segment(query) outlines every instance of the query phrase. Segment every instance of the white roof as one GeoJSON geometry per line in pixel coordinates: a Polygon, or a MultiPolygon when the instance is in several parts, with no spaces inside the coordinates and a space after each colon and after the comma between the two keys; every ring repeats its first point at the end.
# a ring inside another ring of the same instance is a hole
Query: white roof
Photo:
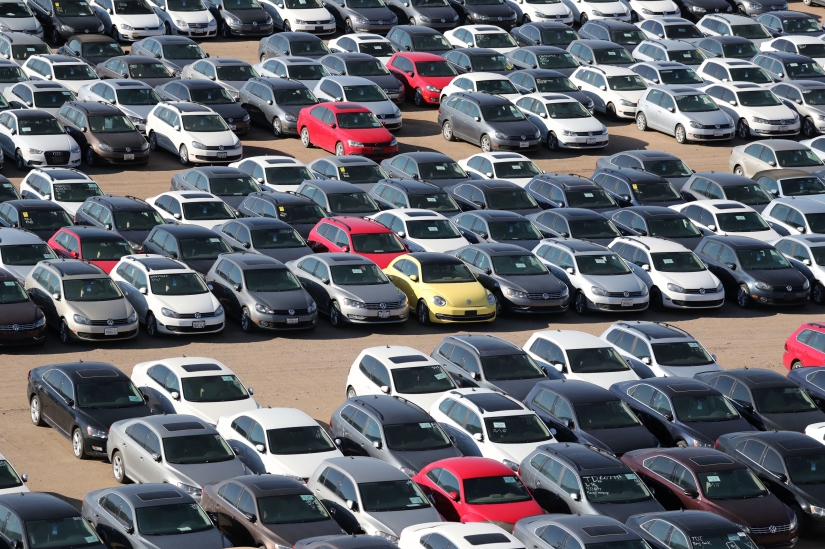
{"type": "Polygon", "coordinates": [[[351,34],[346,36],[358,42],[389,42],[388,38],[375,34],[366,33],[364,34],[351,34]]]}
{"type": "Polygon", "coordinates": [[[718,199],[709,199],[707,200],[695,201],[687,204],[694,204],[705,208],[713,213],[749,212],[754,211],[753,208],[732,200],[718,199]],[[718,207],[721,205],[735,205],[738,207],[718,207]]]}
{"type": "Polygon", "coordinates": [[[709,61],[722,65],[726,67],[740,68],[747,67],[749,68],[758,67],[758,65],[744,59],[730,58],[711,58],[704,61],[703,64],[707,63],[709,61]]]}
{"type": "Polygon", "coordinates": [[[617,238],[613,243],[621,243],[630,244],[645,249],[651,253],[662,252],[681,252],[690,251],[685,247],[675,242],[661,238],[640,236],[627,237],[617,238]]]}
{"type": "Polygon", "coordinates": [[[496,33],[498,34],[507,32],[502,29],[493,25],[488,24],[486,25],[470,25],[459,27],[473,34],[491,34],[496,33]]]}
{"type": "Polygon", "coordinates": [[[59,184],[63,184],[75,182],[81,182],[85,183],[94,182],[88,175],[76,169],[64,167],[42,167],[31,170],[32,172],[36,172],[52,180],[51,172],[58,171],[66,172],[67,171],[76,173],[76,179],[63,179],[59,180],[59,184]]]}
{"type": "Polygon", "coordinates": [[[754,24],[760,24],[752,18],[739,15],[731,14],[726,14],[716,13],[714,14],[709,14],[704,17],[721,19],[731,24],[741,25],[754,24]]]}
{"type": "Polygon", "coordinates": [[[414,533],[419,537],[436,532],[446,537],[460,549],[472,549],[476,547],[466,540],[465,536],[484,534],[500,534],[507,537],[507,542],[487,544],[483,547],[505,548],[503,547],[524,548],[523,544],[511,534],[505,531],[495,524],[484,522],[461,523],[457,522],[438,522],[436,523],[426,523],[418,524],[405,528],[402,534],[407,535],[414,533]]]}
{"type": "Polygon", "coordinates": [[[262,156],[248,157],[242,159],[242,160],[232,164],[233,167],[247,161],[252,161],[264,167],[283,166],[305,166],[305,164],[291,156],[283,155],[266,155],[262,156]],[[271,160],[280,161],[284,161],[288,160],[292,163],[277,164],[279,163],[271,164],[271,160]]]}
{"type": "MultiPolygon", "coordinates": [[[[505,75],[501,74],[486,72],[475,72],[471,73],[460,75],[461,78],[465,78],[473,82],[496,80],[509,80],[505,75]]],[[[459,78],[458,76],[455,78],[459,78]]]]}
{"type": "Polygon", "coordinates": [[[223,374],[235,374],[230,369],[221,363],[211,358],[205,357],[174,357],[152,361],[153,364],[162,364],[177,374],[180,378],[195,377],[211,376],[223,374]],[[219,367],[219,370],[213,370],[189,372],[182,367],[190,365],[214,365],[219,367]]]}
{"type": "Polygon", "coordinates": [[[257,422],[266,430],[280,428],[315,426],[319,424],[307,414],[295,408],[259,408],[238,413],[232,416],[227,416],[225,419],[231,422],[239,416],[246,416],[251,418],[257,422]]]}
{"type": "Polygon", "coordinates": [[[446,395],[481,414],[482,417],[492,417],[535,414],[534,412],[526,407],[523,403],[498,391],[480,388],[460,388],[448,391],[446,395]],[[498,394],[502,399],[506,399],[518,405],[519,409],[491,412],[480,408],[470,400],[461,397],[460,395],[480,394],[481,393],[498,394]]]}
{"type": "MultiPolygon", "coordinates": [[[[464,159],[468,161],[473,158],[480,157],[487,159],[494,163],[509,161],[520,161],[533,162],[530,158],[516,152],[496,152],[478,153],[464,159]]],[[[534,94],[526,95],[524,97],[532,97],[534,94]]]]}
{"type": "Polygon", "coordinates": [[[362,355],[368,354],[382,362],[388,369],[397,369],[413,367],[419,367],[423,365],[437,365],[438,363],[431,357],[425,353],[411,347],[403,346],[378,346],[376,347],[367,348],[362,351],[362,355]],[[390,359],[404,356],[417,356],[421,357],[422,361],[411,362],[395,363],[390,359]]]}
{"type": "Polygon", "coordinates": [[[600,339],[596,336],[579,331],[571,330],[548,330],[546,331],[540,331],[533,333],[536,337],[552,341],[564,349],[608,348],[612,348],[612,345],[600,339]]]}
{"type": "Polygon", "coordinates": [[[182,191],[169,191],[156,196],[148,200],[155,202],[162,196],[172,196],[182,203],[203,202],[212,202],[221,201],[220,198],[205,191],[195,190],[186,190],[182,191]]]}
{"type": "Polygon", "coordinates": [[[447,218],[441,214],[430,210],[422,209],[404,208],[406,209],[394,209],[381,211],[381,213],[390,213],[401,219],[407,221],[442,219],[446,220],[447,218]]]}
{"type": "MultiPolygon", "coordinates": [[[[534,92],[529,94],[525,94],[523,97],[533,98],[543,103],[570,102],[579,102],[571,96],[563,94],[560,92],[534,92]]],[[[525,161],[530,159],[524,157],[525,161]]]]}
{"type": "Polygon", "coordinates": [[[821,44],[822,40],[819,38],[811,36],[793,35],[787,36],[781,36],[771,41],[771,44],[777,40],[781,39],[786,40],[794,44],[821,44]]]}
{"type": "Polygon", "coordinates": [[[139,80],[127,79],[107,79],[103,82],[110,85],[116,89],[122,89],[115,84],[128,84],[128,89],[142,88],[146,88],[153,89],[152,87],[144,82],[139,80]]]}

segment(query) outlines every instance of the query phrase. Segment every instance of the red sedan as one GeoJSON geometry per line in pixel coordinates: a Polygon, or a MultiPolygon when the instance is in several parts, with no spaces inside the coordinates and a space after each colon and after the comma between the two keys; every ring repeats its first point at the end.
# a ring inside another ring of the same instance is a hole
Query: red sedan
{"type": "Polygon", "coordinates": [[[297,126],[304,147],[316,146],[339,156],[352,155],[374,157],[388,157],[397,154],[398,150],[397,140],[378,120],[370,110],[356,103],[327,103],[303,109],[299,114],[297,126]]]}
{"type": "Polygon", "coordinates": [[[308,237],[308,244],[315,253],[335,252],[356,253],[374,262],[382,269],[386,268],[392,260],[401,255],[408,253],[408,250],[395,233],[376,221],[358,217],[340,216],[321,220],[312,230],[308,237]]]}
{"type": "Polygon", "coordinates": [[[459,74],[453,66],[442,57],[434,54],[422,52],[401,52],[393,55],[387,64],[389,69],[397,79],[404,84],[406,97],[412,97],[416,106],[422,106],[426,104],[439,104],[439,97],[442,90],[459,74]]]}
{"type": "Polygon", "coordinates": [[[825,323],[803,323],[786,341],[784,346],[783,363],[787,369],[796,369],[801,367],[818,366],[825,364],[825,323]]]}
{"type": "Polygon", "coordinates": [[[426,466],[413,479],[431,500],[438,511],[447,521],[462,522],[490,522],[498,525],[511,533],[515,523],[520,519],[531,516],[545,514],[543,510],[535,501],[517,476],[511,469],[499,462],[491,459],[474,457],[461,457],[441,460],[426,466]]]}
{"type": "Polygon", "coordinates": [[[109,274],[121,258],[134,252],[128,242],[119,235],[103,229],[81,226],[63,227],[56,232],[48,242],[51,247],[59,257],[85,260],[99,267],[109,274]]]}

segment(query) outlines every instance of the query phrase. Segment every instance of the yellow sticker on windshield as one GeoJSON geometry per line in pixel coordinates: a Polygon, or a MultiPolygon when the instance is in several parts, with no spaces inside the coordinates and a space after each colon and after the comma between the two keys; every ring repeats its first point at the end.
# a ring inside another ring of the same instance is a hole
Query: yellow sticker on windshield
{"type": "Polygon", "coordinates": [[[22,214],[24,218],[28,218],[28,213],[26,212],[22,212],[22,214]]]}
{"type": "Polygon", "coordinates": [[[284,211],[284,207],[283,206],[279,206],[279,211],[284,211]]]}
{"type": "Polygon", "coordinates": [[[345,173],[346,172],[346,168],[344,167],[340,167],[339,170],[341,173],[345,173]]]}
{"type": "Polygon", "coordinates": [[[632,184],[633,189],[636,189],[637,191],[638,187],[637,184],[632,184]]]}

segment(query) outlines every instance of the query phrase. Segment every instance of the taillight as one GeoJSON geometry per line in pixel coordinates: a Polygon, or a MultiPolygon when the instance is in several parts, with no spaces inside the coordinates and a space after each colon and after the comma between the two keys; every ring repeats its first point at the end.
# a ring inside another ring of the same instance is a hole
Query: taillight
{"type": "Polygon", "coordinates": [[[714,449],[717,449],[718,447],[718,441],[717,439],[714,443],[714,449]]]}
{"type": "Polygon", "coordinates": [[[27,380],[30,380],[31,378],[31,370],[29,370],[27,374],[27,380]]]}
{"type": "Polygon", "coordinates": [[[787,341],[783,346],[785,351],[787,352],[788,350],[787,341]]]}

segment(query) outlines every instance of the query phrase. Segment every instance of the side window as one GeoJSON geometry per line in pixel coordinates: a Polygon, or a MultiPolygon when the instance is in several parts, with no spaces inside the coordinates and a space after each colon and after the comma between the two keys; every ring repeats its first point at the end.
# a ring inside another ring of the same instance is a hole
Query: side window
{"type": "Polygon", "coordinates": [[[769,448],[766,453],[762,463],[763,467],[774,475],[778,476],[786,474],[784,465],[782,460],[778,453],[774,449],[769,448]]]}
{"type": "Polygon", "coordinates": [[[539,537],[548,544],[552,549],[562,549],[564,542],[568,535],[566,531],[554,525],[550,525],[543,529],[539,537]]]}
{"type": "Polygon", "coordinates": [[[254,499],[251,493],[247,490],[243,490],[237,505],[238,510],[247,515],[255,515],[255,504],[254,499]]]}

